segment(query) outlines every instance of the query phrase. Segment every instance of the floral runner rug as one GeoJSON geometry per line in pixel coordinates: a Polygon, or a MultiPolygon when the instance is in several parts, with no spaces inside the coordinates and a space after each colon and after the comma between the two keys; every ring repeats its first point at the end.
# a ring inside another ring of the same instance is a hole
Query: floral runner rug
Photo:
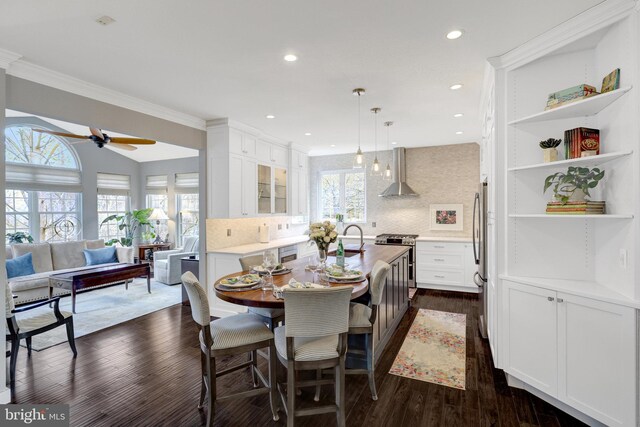
{"type": "Polygon", "coordinates": [[[419,309],[417,316],[414,320],[397,356],[389,372],[391,374],[465,390],[466,345],[466,314],[444,312],[424,309],[419,309]]]}

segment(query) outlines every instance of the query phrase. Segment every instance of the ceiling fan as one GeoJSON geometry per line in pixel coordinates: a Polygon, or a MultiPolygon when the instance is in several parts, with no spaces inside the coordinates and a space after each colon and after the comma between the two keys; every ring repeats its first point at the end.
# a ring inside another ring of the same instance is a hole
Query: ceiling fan
{"type": "MultiPolygon", "coordinates": [[[[91,135],[86,136],[40,129],[32,128],[32,131],[70,138],[89,140],[93,141],[99,148],[103,148],[107,144],[112,143],[114,148],[124,149],[122,150],[132,151],[138,149],[131,144],[140,145],[148,145],[155,144],[157,141],[142,138],[120,137],[111,137],[97,128],[90,128],[91,135]]],[[[76,142],[71,142],[72,144],[82,142],[81,140],[76,142]]]]}

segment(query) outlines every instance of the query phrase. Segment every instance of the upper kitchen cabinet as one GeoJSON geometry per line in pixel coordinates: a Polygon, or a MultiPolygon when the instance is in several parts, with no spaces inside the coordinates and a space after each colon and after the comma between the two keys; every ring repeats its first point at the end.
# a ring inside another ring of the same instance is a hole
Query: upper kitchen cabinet
{"type": "Polygon", "coordinates": [[[276,144],[260,139],[256,150],[258,162],[269,165],[278,165],[286,168],[288,165],[288,148],[282,145],[276,144]]]}
{"type": "Polygon", "coordinates": [[[300,217],[303,221],[308,216],[309,208],[309,180],[308,157],[306,153],[295,148],[291,148],[290,183],[290,214],[295,217],[300,217]]]}
{"type": "Polygon", "coordinates": [[[257,153],[257,138],[254,136],[236,129],[230,128],[229,131],[229,152],[231,153],[253,158],[255,158],[257,153]]]}

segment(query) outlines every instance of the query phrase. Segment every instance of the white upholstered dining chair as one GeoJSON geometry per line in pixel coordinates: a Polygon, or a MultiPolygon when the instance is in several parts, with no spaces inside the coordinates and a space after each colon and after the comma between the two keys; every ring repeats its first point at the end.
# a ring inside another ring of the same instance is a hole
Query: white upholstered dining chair
{"type": "MultiPolygon", "coordinates": [[[[248,312],[260,316],[272,332],[276,326],[284,321],[284,310],[280,309],[276,309],[252,307],[248,307],[248,312]]],[[[257,255],[250,255],[239,259],[240,264],[243,271],[249,271],[252,267],[263,264],[263,254],[259,254],[257,255]]]]}

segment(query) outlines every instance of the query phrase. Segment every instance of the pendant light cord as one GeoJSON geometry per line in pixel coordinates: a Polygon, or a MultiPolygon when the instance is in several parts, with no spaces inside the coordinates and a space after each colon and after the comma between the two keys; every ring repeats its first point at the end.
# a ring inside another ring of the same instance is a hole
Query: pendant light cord
{"type": "Polygon", "coordinates": [[[362,149],[361,148],[361,94],[362,93],[358,92],[358,150],[362,149]]]}

